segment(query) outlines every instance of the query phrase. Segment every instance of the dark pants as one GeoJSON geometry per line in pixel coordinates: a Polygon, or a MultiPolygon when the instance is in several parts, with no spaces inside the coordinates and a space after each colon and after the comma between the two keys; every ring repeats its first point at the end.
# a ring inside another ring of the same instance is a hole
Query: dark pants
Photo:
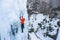
{"type": "Polygon", "coordinates": [[[21,29],[23,34],[24,24],[21,24],[21,29]]]}

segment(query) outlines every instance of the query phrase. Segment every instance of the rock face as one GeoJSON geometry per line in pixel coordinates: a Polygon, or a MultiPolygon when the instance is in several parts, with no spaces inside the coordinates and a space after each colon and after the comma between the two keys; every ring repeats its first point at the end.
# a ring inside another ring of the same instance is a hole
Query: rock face
{"type": "Polygon", "coordinates": [[[60,5],[60,0],[52,0],[52,6],[55,8],[57,8],[59,5],[60,7],[59,3],[60,5]]]}
{"type": "Polygon", "coordinates": [[[38,14],[41,13],[45,15],[49,15],[51,18],[54,18],[55,16],[57,16],[56,14],[58,14],[56,11],[59,10],[57,9],[60,5],[59,5],[60,3],[59,3],[60,1],[59,0],[57,0],[57,4],[56,4],[56,0],[53,1],[53,0],[27,0],[27,12],[28,12],[29,18],[32,14],[36,14],[36,13],[38,14]],[[57,6],[56,5],[57,5],[57,6]],[[56,7],[55,6],[56,6],[56,7]],[[51,16],[52,15],[52,16],[51,16]]]}

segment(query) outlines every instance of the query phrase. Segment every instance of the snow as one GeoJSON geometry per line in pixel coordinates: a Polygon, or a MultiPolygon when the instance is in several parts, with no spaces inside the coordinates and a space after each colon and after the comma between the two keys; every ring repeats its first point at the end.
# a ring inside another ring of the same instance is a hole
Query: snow
{"type": "MultiPolygon", "coordinates": [[[[44,19],[46,18],[49,22],[49,17],[48,19],[49,16],[48,15],[44,16],[43,14],[37,14],[35,17],[35,14],[31,15],[30,20],[30,22],[29,20],[28,22],[28,17],[26,5],[27,0],[0,0],[0,6],[1,4],[0,9],[0,32],[1,40],[28,40],[28,30],[31,28],[28,28],[31,27],[31,24],[33,24],[34,31],[36,31],[39,26],[38,27],[38,23],[41,23],[43,20],[44,19]],[[25,26],[24,30],[24,33],[21,33],[21,24],[19,19],[21,11],[23,12],[23,15],[25,19],[25,23],[24,28],[25,26]],[[18,32],[14,37],[11,32],[11,31],[10,27],[11,29],[11,24],[14,24],[12,23],[16,23],[18,27],[18,32]],[[31,23],[30,24],[30,26],[29,26],[29,22],[31,23]],[[36,21],[35,19],[36,16],[36,21]],[[34,21],[34,22],[33,23],[33,21],[34,21]]],[[[44,37],[43,34],[44,33],[46,32],[46,28],[45,30],[42,30],[39,28],[35,36],[35,33],[34,32],[30,33],[29,34],[31,38],[31,40],[54,40],[52,38],[48,37],[44,37]],[[38,38],[37,39],[36,35],[39,36],[41,39],[38,38]]],[[[53,24],[52,25],[52,26],[55,30],[49,34],[52,34],[50,35],[56,34],[56,30],[58,27],[56,28],[53,26],[58,24],[55,23],[58,23],[56,22],[60,20],[59,19],[57,20],[53,19],[53,21],[49,23],[53,24]]],[[[59,32],[58,35],[57,40],[60,40],[59,36],[60,38],[60,28],[59,28],[59,32]]],[[[47,26],[45,27],[49,26],[47,22],[45,25],[47,26]]]]}
{"type": "MultiPolygon", "coordinates": [[[[36,30],[39,26],[38,27],[38,23],[41,23],[43,20],[44,19],[46,18],[48,22],[50,19],[51,18],[47,18],[50,16],[46,15],[48,16],[45,15],[45,16],[42,14],[36,14],[38,15],[34,16],[34,13],[30,18],[30,24],[33,24],[34,31],[36,31],[36,30]],[[36,17],[37,20],[35,20],[35,18],[33,17],[36,17]],[[34,22],[33,23],[33,21],[34,21],[34,22]]],[[[37,33],[36,33],[38,37],[42,38],[41,39],[37,38],[35,34],[34,33],[30,33],[31,39],[32,40],[42,40],[40,39],[45,40],[53,40],[53,39],[49,37],[44,37],[43,35],[45,34],[42,34],[46,32],[46,28],[45,30],[38,29],[37,33]],[[33,36],[34,36],[34,37],[33,38],[33,36]]],[[[47,27],[48,27],[50,22],[51,24],[54,29],[54,31],[53,32],[49,32],[49,34],[53,35],[56,34],[57,28],[59,27],[54,27],[54,25],[57,25],[57,21],[59,21],[59,19],[54,19],[56,18],[52,19],[53,20],[48,23],[42,24],[45,25],[47,27]]],[[[57,39],[58,40],[59,40],[58,36],[57,39]]],[[[58,35],[59,35],[59,34],[58,33],[58,35]]]]}
{"type": "MultiPolygon", "coordinates": [[[[0,0],[1,3],[1,6],[0,6],[0,34],[1,34],[1,40],[4,40],[5,39],[5,40],[10,40],[11,39],[11,40],[16,40],[17,39],[17,40],[22,40],[23,39],[23,40],[27,40],[27,30],[26,30],[27,28],[24,29],[24,33],[21,33],[21,30],[19,25],[19,32],[18,33],[17,36],[14,37],[12,34],[11,35],[9,33],[11,29],[10,29],[10,25],[14,22],[18,21],[19,22],[19,13],[20,13],[20,9],[19,8],[20,6],[22,6],[21,10],[24,9],[24,13],[25,13],[24,15],[27,21],[27,16],[25,16],[25,14],[27,15],[25,11],[26,11],[26,7],[25,7],[26,4],[25,3],[26,0],[25,1],[24,0],[23,1],[20,0],[20,1],[18,0],[20,2],[20,4],[17,3],[17,0],[0,0]],[[21,4],[23,2],[24,4],[23,5],[21,4]],[[11,36],[11,38],[10,37],[11,36]],[[23,2],[24,1],[24,2],[23,2]]],[[[27,27],[27,25],[25,25],[27,27]]],[[[17,23],[20,24],[20,23],[17,23]]],[[[27,22],[26,22],[27,23],[27,22]]]]}
{"type": "Polygon", "coordinates": [[[31,40],[40,40],[38,39],[37,39],[34,33],[29,34],[31,35],[31,40]]]}
{"type": "MultiPolygon", "coordinates": [[[[59,36],[60,38],[59,34],[60,36],[60,31],[59,32],[57,39],[58,40],[60,40],[59,36]]],[[[60,29],[59,27],[59,31],[60,29]]]]}

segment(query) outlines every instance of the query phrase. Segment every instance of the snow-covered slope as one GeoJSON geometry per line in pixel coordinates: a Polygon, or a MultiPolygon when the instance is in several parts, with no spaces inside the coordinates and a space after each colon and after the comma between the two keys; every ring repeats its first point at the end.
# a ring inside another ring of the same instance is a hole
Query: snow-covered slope
{"type": "Polygon", "coordinates": [[[30,17],[30,27],[29,30],[30,32],[29,32],[29,35],[30,35],[29,37],[31,37],[29,39],[31,39],[31,40],[55,40],[54,38],[52,38],[49,36],[48,35],[52,35],[53,36],[53,35],[59,34],[57,36],[56,40],[59,40],[59,37],[58,36],[60,35],[60,31],[59,30],[60,30],[59,26],[57,25],[57,23],[60,19],[54,18],[52,20],[51,18],[50,19],[48,15],[38,14],[35,17],[34,14],[30,17]],[[46,32],[48,32],[48,34],[45,35],[46,32]],[[49,30],[49,27],[51,27],[51,29],[49,30]],[[59,29],[57,33],[57,29],[59,29]],[[32,30],[32,28],[34,29],[32,30]],[[36,20],[35,20],[36,17],[36,20]],[[52,29],[52,28],[54,28],[52,29]],[[48,31],[47,30],[48,29],[48,31]],[[33,30],[34,30],[34,31],[33,30]],[[51,31],[52,30],[52,31],[51,31]],[[45,35],[45,36],[44,35],[45,35]],[[47,36],[46,35],[47,35],[47,36]]]}

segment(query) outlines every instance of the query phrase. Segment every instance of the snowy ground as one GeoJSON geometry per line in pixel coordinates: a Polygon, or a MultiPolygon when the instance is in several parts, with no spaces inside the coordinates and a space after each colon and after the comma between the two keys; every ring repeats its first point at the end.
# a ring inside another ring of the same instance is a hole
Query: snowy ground
{"type": "MultiPolygon", "coordinates": [[[[49,16],[47,15],[44,16],[43,14],[38,14],[35,16],[34,17],[34,13],[30,18],[30,27],[33,28],[34,28],[34,32],[30,33],[29,32],[30,38],[31,40],[35,39],[33,40],[55,40],[51,38],[49,36],[45,37],[44,38],[44,34],[47,30],[45,29],[50,25],[48,24],[51,24],[51,27],[55,30],[51,32],[49,30],[49,34],[52,35],[56,34],[57,32],[56,32],[58,28],[59,28],[59,32],[58,32],[57,39],[56,40],[60,40],[59,36],[60,34],[60,30],[59,26],[57,25],[57,21],[59,21],[60,19],[55,19],[55,18],[51,20],[53,21],[49,21],[50,20],[49,16]],[[40,27],[39,29],[38,23],[44,23],[42,25],[42,30],[40,27]],[[42,21],[46,18],[47,22],[48,21],[50,22],[49,23],[44,21],[42,21]],[[37,30],[38,27],[38,31],[37,31],[35,35],[35,31],[37,30]],[[43,29],[45,26],[46,28],[44,29],[43,29]],[[57,27],[55,27],[56,24],[57,27]],[[36,21],[35,19],[36,17],[36,21]],[[37,36],[36,37],[36,35],[37,35],[37,36]]],[[[48,35],[48,34],[47,33],[47,35],[48,35]]]]}

